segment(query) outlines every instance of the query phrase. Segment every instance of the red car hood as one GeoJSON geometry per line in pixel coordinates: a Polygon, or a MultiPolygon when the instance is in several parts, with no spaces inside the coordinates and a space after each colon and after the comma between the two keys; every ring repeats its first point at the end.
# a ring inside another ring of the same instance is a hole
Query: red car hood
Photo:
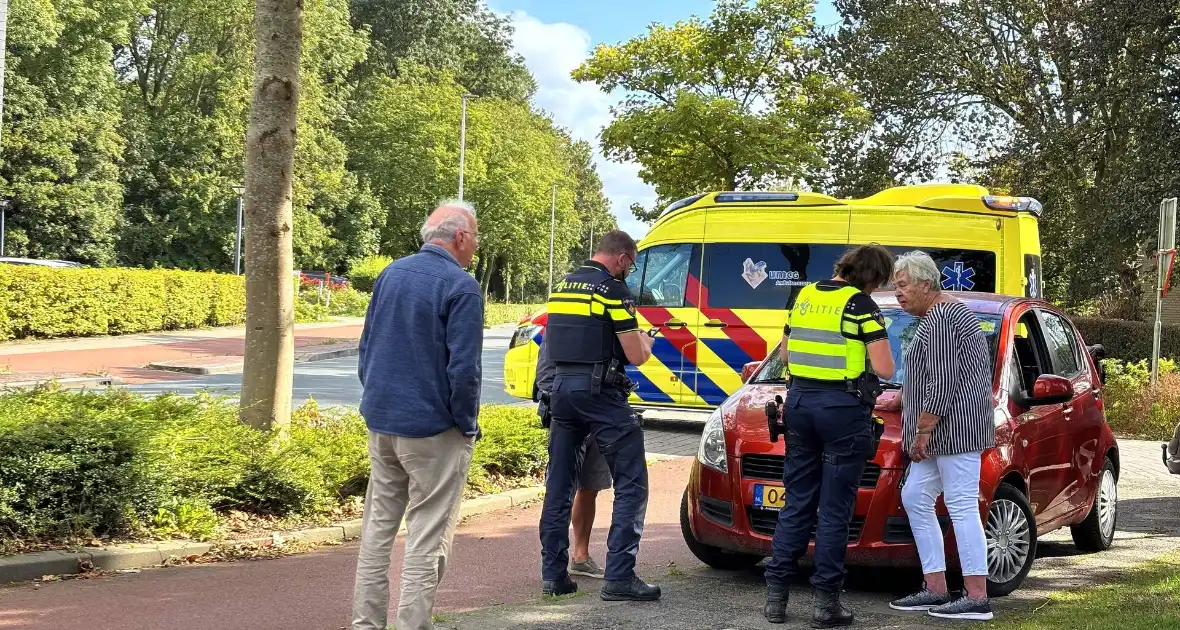
{"type": "MultiPolygon", "coordinates": [[[[774,443],[770,442],[765,403],[774,400],[776,395],[786,397],[786,387],[782,385],[768,385],[746,384],[722,405],[723,423],[730,456],[738,458],[746,454],[766,454],[783,455],[785,451],[786,436],[782,436],[774,443]]],[[[901,422],[899,413],[875,410],[874,414],[884,420],[885,428],[874,462],[884,468],[904,468],[905,460],[901,445],[901,422]]],[[[894,391],[887,391],[881,396],[881,401],[888,400],[899,393],[894,391]]]]}

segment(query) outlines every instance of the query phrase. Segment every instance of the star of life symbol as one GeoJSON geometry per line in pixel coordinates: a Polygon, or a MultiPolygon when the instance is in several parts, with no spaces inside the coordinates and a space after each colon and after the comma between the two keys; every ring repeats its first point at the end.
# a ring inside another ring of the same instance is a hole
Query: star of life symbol
{"type": "Polygon", "coordinates": [[[1036,298],[1039,297],[1039,285],[1038,283],[1039,279],[1035,269],[1030,269],[1028,280],[1029,280],[1029,291],[1030,297],[1036,298]]]}
{"type": "Polygon", "coordinates": [[[965,267],[962,262],[955,262],[953,265],[943,266],[942,273],[944,277],[941,284],[944,290],[952,290],[957,291],[972,290],[974,286],[973,278],[975,274],[973,267],[965,267]]]}

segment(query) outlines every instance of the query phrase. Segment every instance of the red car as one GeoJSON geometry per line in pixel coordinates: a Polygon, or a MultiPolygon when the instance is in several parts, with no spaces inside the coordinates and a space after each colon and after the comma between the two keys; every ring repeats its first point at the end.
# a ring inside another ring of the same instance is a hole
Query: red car
{"type": "MultiPolygon", "coordinates": [[[[1076,545],[1082,550],[1101,551],[1111,546],[1116,526],[1119,447],[1105,419],[1101,391],[1103,375],[1093,357],[1102,347],[1087,348],[1068,318],[1059,309],[1038,300],[973,293],[955,293],[977,316],[990,342],[994,364],[994,413],[997,445],[983,454],[979,503],[988,543],[989,593],[996,597],[1011,593],[1025,579],[1036,555],[1037,537],[1069,525],[1076,545]]],[[[748,364],[742,374],[746,384],[715,410],[706,423],[681,507],[682,533],[694,556],[719,570],[752,567],[768,555],[781,505],[785,438],[770,442],[766,404],[786,390],[777,347],[764,361],[748,364]]],[[[877,453],[864,469],[848,539],[848,565],[921,567],[899,491],[907,473],[907,459],[902,450],[900,415],[877,411],[886,424],[877,453]]],[[[899,383],[904,370],[903,349],[916,330],[918,319],[902,311],[891,293],[873,295],[885,315],[899,383]]],[[[955,562],[956,545],[941,497],[937,508],[945,532],[948,562],[955,562]]],[[[898,395],[896,383],[886,383],[883,397],[898,395]]]]}

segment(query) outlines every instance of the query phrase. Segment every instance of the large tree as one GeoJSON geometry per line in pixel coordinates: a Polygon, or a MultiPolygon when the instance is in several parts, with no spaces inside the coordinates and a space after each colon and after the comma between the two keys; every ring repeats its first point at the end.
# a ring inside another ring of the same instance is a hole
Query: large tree
{"type": "MultiPolygon", "coordinates": [[[[777,184],[805,183],[809,175],[822,169],[826,159],[821,147],[829,136],[848,127],[859,128],[867,124],[867,115],[853,96],[818,70],[818,51],[806,38],[812,27],[813,3],[809,0],[721,0],[708,20],[695,17],[670,26],[652,25],[645,34],[618,45],[600,45],[589,60],[572,74],[579,81],[597,83],[605,92],[622,91],[625,99],[614,110],[615,118],[602,132],[602,148],[608,159],[639,162],[642,179],[655,187],[660,204],[706,190],[741,190],[777,184]]],[[[632,207],[638,218],[652,220],[658,211],[632,207]]]]}
{"type": "Polygon", "coordinates": [[[897,2],[873,0],[835,0],[845,21],[828,46],[839,68],[884,120],[909,122],[910,155],[938,153],[944,162],[957,152],[955,174],[992,186],[1038,197],[1047,207],[1042,225],[1047,289],[1054,298],[1074,303],[1110,291],[1130,295],[1133,303],[1139,283],[1134,266],[1148,243],[1154,240],[1158,200],[1180,187],[1180,164],[1170,141],[1178,136],[1177,93],[1166,83],[1176,75],[1177,7],[1173,1],[986,0],[897,2]]]}
{"type": "Polygon", "coordinates": [[[246,147],[245,209],[246,225],[246,317],[245,360],[242,382],[241,419],[259,430],[285,426],[290,421],[294,352],[294,313],[292,277],[292,205],[300,80],[303,9],[303,0],[257,0],[254,19],[255,41],[254,82],[246,147]]]}

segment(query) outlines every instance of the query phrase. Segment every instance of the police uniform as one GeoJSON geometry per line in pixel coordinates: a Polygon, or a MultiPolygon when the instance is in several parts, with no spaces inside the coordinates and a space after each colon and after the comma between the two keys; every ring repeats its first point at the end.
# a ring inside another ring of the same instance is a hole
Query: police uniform
{"type": "Polygon", "coordinates": [[[790,384],[783,410],[787,426],[787,454],[784,471],[785,507],[781,510],[772,543],[772,556],[764,573],[769,587],[788,586],[797,571],[797,560],[806,552],[811,532],[815,531],[814,574],[810,582],[819,591],[838,594],[843,586],[847,539],[860,479],[867,461],[873,454],[872,401],[854,391],[851,385],[866,373],[868,344],[888,338],[881,312],[870,296],[843,282],[832,280],[811,284],[799,291],[785,326],[790,384]]]}
{"type": "MultiPolygon", "coordinates": [[[[576,489],[583,489],[599,491],[609,489],[612,482],[611,473],[606,461],[601,452],[593,435],[588,435],[581,450],[583,456],[577,479],[576,489]]],[[[548,345],[543,340],[539,347],[536,371],[536,386],[539,396],[541,392],[551,392],[556,374],[556,364],[549,358],[548,345]]]]}
{"type": "Polygon", "coordinates": [[[607,582],[625,582],[634,578],[636,557],[643,528],[648,496],[648,478],[642,431],[637,417],[627,402],[629,391],[623,366],[627,363],[618,335],[638,330],[634,304],[626,286],[595,261],[587,261],[555,287],[548,304],[548,317],[544,343],[555,366],[551,396],[551,419],[548,474],[540,527],[543,581],[567,580],[570,515],[572,500],[583,456],[581,448],[588,435],[593,436],[610,469],[615,487],[612,521],[608,536],[605,575],[607,582]],[[614,360],[614,374],[606,373],[614,360]]]}

